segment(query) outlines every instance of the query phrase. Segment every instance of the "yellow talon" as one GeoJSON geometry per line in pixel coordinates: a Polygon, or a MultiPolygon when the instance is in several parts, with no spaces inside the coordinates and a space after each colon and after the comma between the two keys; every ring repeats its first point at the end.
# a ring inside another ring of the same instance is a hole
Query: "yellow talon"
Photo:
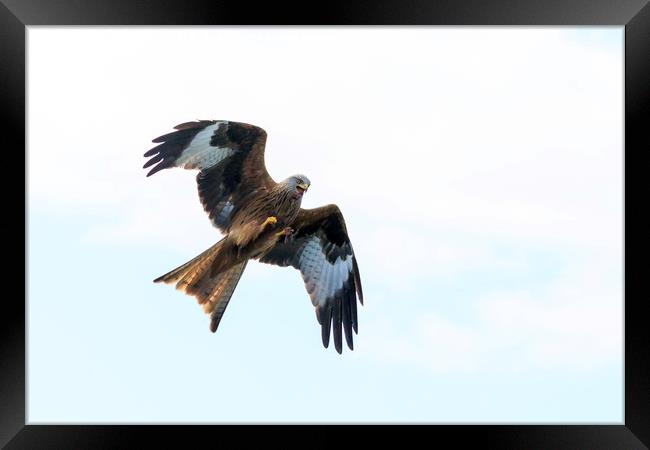
{"type": "Polygon", "coordinates": [[[277,222],[277,218],[274,216],[269,216],[265,221],[263,225],[264,227],[270,224],[276,224],[277,222]]]}
{"type": "Polygon", "coordinates": [[[284,236],[288,236],[292,234],[294,230],[292,228],[288,227],[287,227],[282,230],[276,233],[276,236],[279,237],[284,236]]]}

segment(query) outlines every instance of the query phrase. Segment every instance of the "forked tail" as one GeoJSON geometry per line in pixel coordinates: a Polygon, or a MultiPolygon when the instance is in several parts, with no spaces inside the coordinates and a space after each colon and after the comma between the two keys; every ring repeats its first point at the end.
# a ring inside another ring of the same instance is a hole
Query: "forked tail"
{"type": "Polygon", "coordinates": [[[227,260],[230,255],[224,255],[224,248],[227,244],[225,238],[220,241],[193,259],[164,275],[154,280],[154,282],[163,282],[169,284],[176,283],[176,288],[188,294],[196,297],[198,302],[202,306],[205,313],[211,316],[210,331],[215,332],[228,303],[236,287],[247,264],[247,259],[213,275],[214,268],[223,265],[219,259],[225,257],[227,260]]]}

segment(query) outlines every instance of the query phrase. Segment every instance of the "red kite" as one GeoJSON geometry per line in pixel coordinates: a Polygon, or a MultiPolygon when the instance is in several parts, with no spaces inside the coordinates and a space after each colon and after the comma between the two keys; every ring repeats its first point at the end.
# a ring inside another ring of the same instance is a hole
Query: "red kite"
{"type": "Polygon", "coordinates": [[[213,223],[225,236],[217,243],[187,263],[158,278],[154,282],[176,283],[176,288],[196,297],[205,312],[211,316],[210,331],[215,332],[231,297],[249,260],[253,259],[283,267],[292,266],[300,271],[321,327],[323,346],[328,348],[331,329],[337,353],[342,353],[342,329],[349,349],[353,349],[353,331],[358,334],[356,297],[363,305],[363,299],[358,265],[341,211],[334,204],[312,209],[301,209],[301,199],[310,186],[310,180],[304,175],[295,175],[277,183],[269,176],[264,163],[264,152],[267,135],[263,129],[249,124],[227,121],[201,120],[177,125],[175,131],[152,140],[158,145],[143,155],[150,158],[143,168],[155,165],[146,176],[167,168],[178,167],[199,170],[197,181],[200,200],[213,223]]]}

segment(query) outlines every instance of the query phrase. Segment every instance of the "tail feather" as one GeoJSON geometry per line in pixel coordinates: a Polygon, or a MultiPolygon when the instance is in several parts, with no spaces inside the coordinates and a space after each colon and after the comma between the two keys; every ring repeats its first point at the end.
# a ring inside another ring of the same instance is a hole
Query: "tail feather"
{"type": "Polygon", "coordinates": [[[223,239],[193,259],[162,276],[154,280],[154,282],[163,282],[169,284],[176,283],[176,288],[190,295],[194,296],[202,307],[205,313],[210,315],[211,319],[210,327],[211,331],[215,332],[228,303],[236,287],[247,264],[247,260],[232,265],[219,260],[228,258],[228,254],[223,254],[225,239],[223,239]],[[217,266],[225,266],[229,267],[215,274],[213,269],[217,266]]]}
{"type": "Polygon", "coordinates": [[[211,332],[216,332],[222,317],[247,264],[247,261],[245,261],[220,274],[220,279],[216,287],[212,292],[210,298],[203,308],[205,312],[210,314],[211,319],[210,328],[211,332]]]}
{"type": "Polygon", "coordinates": [[[153,280],[154,283],[163,282],[169,284],[176,282],[183,278],[187,273],[195,272],[199,264],[210,262],[214,260],[225,239],[224,238],[191,260],[167,273],[153,280]]]}

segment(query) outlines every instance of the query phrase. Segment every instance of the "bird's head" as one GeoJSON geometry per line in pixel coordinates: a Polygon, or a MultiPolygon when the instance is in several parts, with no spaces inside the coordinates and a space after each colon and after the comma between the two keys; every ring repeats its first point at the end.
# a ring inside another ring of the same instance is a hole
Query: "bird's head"
{"type": "Polygon", "coordinates": [[[290,191],[294,194],[295,198],[301,198],[308,189],[311,183],[308,178],[304,175],[294,175],[286,179],[285,183],[290,191]]]}

